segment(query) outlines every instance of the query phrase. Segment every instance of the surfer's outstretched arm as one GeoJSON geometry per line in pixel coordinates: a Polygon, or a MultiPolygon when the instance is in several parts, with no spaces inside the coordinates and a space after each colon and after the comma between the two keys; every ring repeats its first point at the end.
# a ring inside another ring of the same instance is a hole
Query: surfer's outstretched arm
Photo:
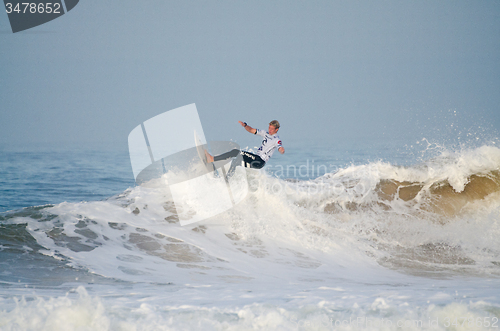
{"type": "Polygon", "coordinates": [[[245,122],[239,121],[239,124],[243,126],[246,130],[247,131],[253,134],[255,134],[257,130],[257,129],[251,127],[245,122]]]}

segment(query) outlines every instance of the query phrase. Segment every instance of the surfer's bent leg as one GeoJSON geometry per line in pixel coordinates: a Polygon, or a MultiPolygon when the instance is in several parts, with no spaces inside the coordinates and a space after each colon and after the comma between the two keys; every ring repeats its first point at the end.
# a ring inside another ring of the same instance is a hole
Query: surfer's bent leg
{"type": "Polygon", "coordinates": [[[232,160],[230,168],[226,176],[231,177],[234,173],[236,166],[241,166],[249,168],[260,169],[265,166],[265,161],[261,159],[261,157],[252,153],[244,151],[240,151],[239,149],[234,149],[230,151],[219,155],[214,157],[214,161],[219,161],[227,159],[232,157],[236,158],[232,160]]]}
{"type": "Polygon", "coordinates": [[[214,156],[214,161],[219,161],[234,157],[238,156],[239,155],[241,151],[238,149],[234,149],[230,151],[216,156],[214,156]]]}

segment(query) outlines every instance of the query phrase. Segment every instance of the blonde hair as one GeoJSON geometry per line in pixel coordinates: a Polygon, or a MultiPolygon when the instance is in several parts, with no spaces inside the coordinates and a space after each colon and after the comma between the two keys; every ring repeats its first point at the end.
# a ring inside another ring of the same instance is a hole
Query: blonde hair
{"type": "Polygon", "coordinates": [[[276,120],[272,120],[269,124],[269,125],[273,125],[276,129],[279,129],[280,127],[280,123],[276,120]]]}

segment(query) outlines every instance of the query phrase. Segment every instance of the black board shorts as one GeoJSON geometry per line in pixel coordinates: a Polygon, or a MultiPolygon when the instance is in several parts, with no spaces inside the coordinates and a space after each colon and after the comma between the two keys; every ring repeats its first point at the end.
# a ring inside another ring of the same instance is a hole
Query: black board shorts
{"type": "Polygon", "coordinates": [[[243,151],[242,150],[240,154],[241,154],[243,158],[243,162],[242,166],[249,168],[260,169],[265,166],[265,161],[259,156],[255,154],[249,152],[243,151]]]}

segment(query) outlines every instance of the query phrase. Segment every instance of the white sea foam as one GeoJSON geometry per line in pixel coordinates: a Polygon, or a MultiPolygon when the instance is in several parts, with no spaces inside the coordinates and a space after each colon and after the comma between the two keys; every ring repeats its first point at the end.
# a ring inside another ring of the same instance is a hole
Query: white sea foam
{"type": "Polygon", "coordinates": [[[279,305],[271,303],[257,303],[237,305],[230,307],[205,307],[187,304],[174,304],[140,303],[134,306],[124,306],[103,298],[93,297],[81,286],[76,289],[78,295],[66,294],[65,296],[48,298],[36,297],[29,301],[23,298],[15,300],[15,308],[7,312],[0,312],[0,326],[4,331],[17,330],[91,330],[95,331],[114,330],[191,330],[195,329],[212,330],[311,330],[450,330],[477,330],[497,328],[499,307],[483,301],[464,303],[453,303],[442,305],[430,304],[426,307],[413,307],[401,297],[352,296],[327,300],[293,299],[287,303],[279,305]]]}

